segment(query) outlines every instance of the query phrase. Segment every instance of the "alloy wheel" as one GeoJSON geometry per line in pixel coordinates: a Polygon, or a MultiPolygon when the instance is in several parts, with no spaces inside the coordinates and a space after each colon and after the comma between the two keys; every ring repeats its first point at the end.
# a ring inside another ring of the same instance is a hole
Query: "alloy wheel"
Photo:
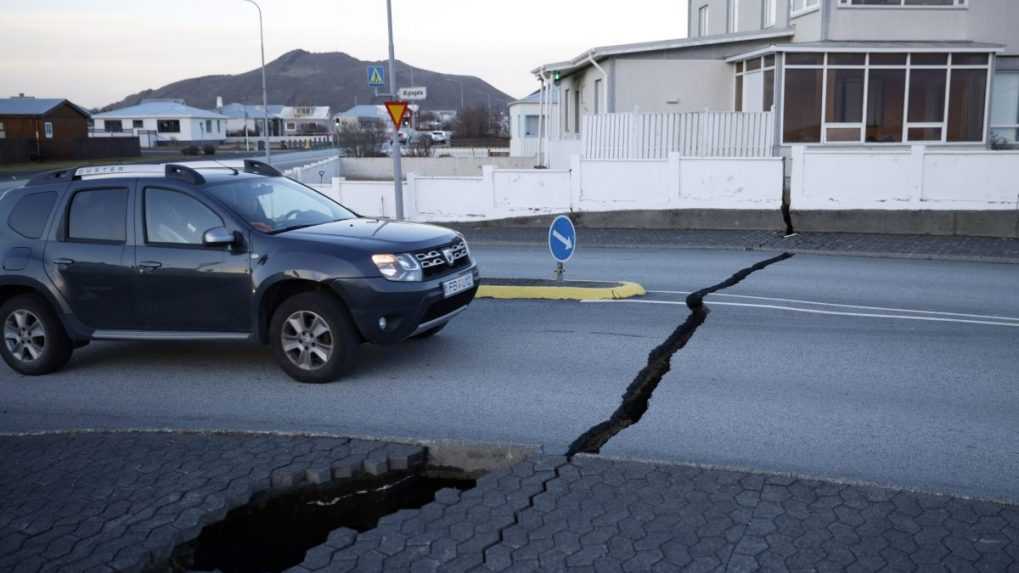
{"type": "Polygon", "coordinates": [[[3,333],[4,342],[8,350],[14,358],[22,362],[29,363],[36,361],[43,355],[46,347],[47,337],[44,325],[36,314],[28,310],[18,309],[9,314],[4,322],[3,333]]]}
{"type": "Polygon", "coordinates": [[[292,363],[303,370],[312,371],[319,369],[327,363],[332,356],[334,340],[331,329],[326,321],[316,313],[309,311],[299,311],[290,315],[284,323],[281,334],[283,352],[292,363]]]}

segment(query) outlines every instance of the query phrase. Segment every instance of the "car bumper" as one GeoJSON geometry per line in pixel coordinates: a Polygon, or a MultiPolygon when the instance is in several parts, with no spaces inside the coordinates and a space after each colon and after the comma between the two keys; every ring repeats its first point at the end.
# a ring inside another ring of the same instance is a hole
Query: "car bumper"
{"type": "Polygon", "coordinates": [[[379,344],[389,344],[401,342],[415,335],[444,324],[465,310],[475,296],[481,276],[475,263],[466,268],[432,280],[416,283],[390,281],[382,278],[336,279],[330,284],[346,302],[357,329],[366,341],[379,344]],[[474,287],[447,299],[444,295],[442,283],[469,273],[474,276],[474,287]],[[386,318],[386,329],[380,327],[380,318],[386,318]]]}

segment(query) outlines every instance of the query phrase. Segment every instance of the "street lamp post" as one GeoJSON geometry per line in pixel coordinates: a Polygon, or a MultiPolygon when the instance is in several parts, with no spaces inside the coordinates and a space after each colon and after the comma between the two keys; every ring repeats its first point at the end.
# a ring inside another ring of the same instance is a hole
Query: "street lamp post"
{"type": "Polygon", "coordinates": [[[264,39],[263,23],[262,12],[260,7],[255,0],[243,0],[255,6],[258,11],[259,19],[259,27],[261,51],[262,94],[264,118],[264,129],[265,159],[266,163],[269,163],[271,159],[269,125],[269,116],[267,98],[267,88],[265,64],[264,39]]]}
{"type": "MultiPolygon", "coordinates": [[[[394,183],[395,187],[395,212],[397,221],[404,218],[404,207],[400,137],[401,125],[395,125],[391,149],[393,158],[394,183]]],[[[398,96],[395,68],[395,51],[393,37],[393,30],[391,0],[387,0],[387,12],[389,44],[390,97],[395,100],[398,96]]]]}

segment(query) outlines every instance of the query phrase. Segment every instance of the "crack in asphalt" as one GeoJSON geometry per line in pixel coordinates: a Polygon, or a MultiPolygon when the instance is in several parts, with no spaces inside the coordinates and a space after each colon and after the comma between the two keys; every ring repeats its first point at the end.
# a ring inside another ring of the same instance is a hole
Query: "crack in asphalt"
{"type": "Polygon", "coordinates": [[[672,357],[687,344],[701,325],[706,321],[710,310],[704,303],[704,296],[736,285],[753,273],[790,258],[795,255],[786,252],[740,270],[724,281],[689,294],[685,302],[691,312],[684,322],[675,329],[663,343],[651,350],[646,364],[626,389],[620,405],[608,419],[588,429],[571,444],[566,455],[570,459],[578,453],[598,454],[603,446],[618,433],[639,422],[648,409],[651,397],[665,375],[670,371],[672,357]]]}

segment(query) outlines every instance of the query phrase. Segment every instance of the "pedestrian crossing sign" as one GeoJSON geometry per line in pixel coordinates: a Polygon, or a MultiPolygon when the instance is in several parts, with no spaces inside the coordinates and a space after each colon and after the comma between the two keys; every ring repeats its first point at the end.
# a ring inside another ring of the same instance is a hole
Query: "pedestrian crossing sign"
{"type": "Polygon", "coordinates": [[[385,71],[383,65],[369,65],[367,68],[368,86],[372,88],[385,88],[385,71]]]}

